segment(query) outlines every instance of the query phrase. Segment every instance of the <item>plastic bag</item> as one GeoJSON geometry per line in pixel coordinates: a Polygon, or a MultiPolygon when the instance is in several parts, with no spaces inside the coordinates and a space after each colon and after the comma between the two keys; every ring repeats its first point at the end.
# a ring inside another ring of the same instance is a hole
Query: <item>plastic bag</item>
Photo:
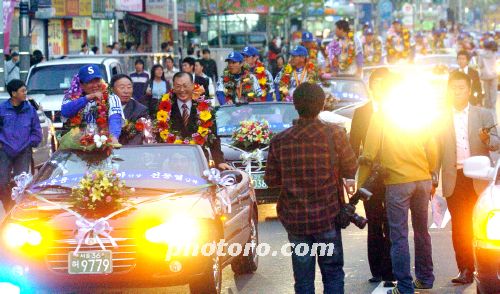
{"type": "Polygon", "coordinates": [[[432,199],[431,202],[432,214],[432,218],[433,222],[430,228],[445,228],[447,224],[450,220],[450,214],[447,207],[447,203],[445,198],[439,195],[435,195],[432,199]]]}

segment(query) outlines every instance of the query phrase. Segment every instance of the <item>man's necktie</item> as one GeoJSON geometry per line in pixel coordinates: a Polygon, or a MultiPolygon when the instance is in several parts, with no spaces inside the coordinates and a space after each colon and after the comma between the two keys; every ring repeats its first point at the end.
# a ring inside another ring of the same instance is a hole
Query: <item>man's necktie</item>
{"type": "Polygon", "coordinates": [[[188,106],[184,103],[182,106],[182,110],[183,110],[182,114],[182,118],[184,126],[186,127],[188,123],[189,117],[188,106]]]}

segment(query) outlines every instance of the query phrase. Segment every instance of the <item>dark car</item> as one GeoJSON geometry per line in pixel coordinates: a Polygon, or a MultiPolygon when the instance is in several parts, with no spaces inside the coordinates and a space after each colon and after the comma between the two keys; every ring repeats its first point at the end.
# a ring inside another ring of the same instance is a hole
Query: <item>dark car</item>
{"type": "MultiPolygon", "coordinates": [[[[268,122],[272,132],[276,134],[292,126],[293,120],[298,118],[298,114],[292,102],[268,102],[266,103],[254,103],[239,105],[225,105],[220,107],[217,111],[216,117],[217,121],[217,134],[221,137],[222,147],[226,161],[236,169],[244,171],[246,167],[243,163],[241,150],[233,147],[231,138],[234,131],[238,128],[241,121],[249,120],[254,121],[260,121],[264,120],[268,122]]],[[[252,161],[251,166],[251,174],[257,197],[260,202],[275,200],[278,195],[277,191],[268,188],[264,181],[267,153],[267,149],[263,148],[264,159],[260,166],[257,161],[252,161]]]]}
{"type": "Polygon", "coordinates": [[[230,265],[236,274],[251,273],[257,269],[258,261],[255,248],[258,243],[257,209],[254,191],[246,174],[236,170],[223,172],[221,177],[232,176],[236,181],[235,186],[223,189],[208,185],[204,173],[209,166],[200,146],[159,144],[157,145],[129,146],[115,150],[108,156],[69,150],[57,151],[40,170],[26,190],[25,196],[6,217],[1,225],[0,283],[5,282],[21,287],[52,290],[81,289],[86,292],[95,287],[117,288],[126,287],[160,287],[189,283],[192,293],[220,293],[222,286],[221,272],[225,266],[230,265]],[[115,171],[129,188],[134,188],[127,197],[128,202],[136,203],[146,199],[156,199],[165,194],[183,191],[183,193],[133,208],[108,220],[111,230],[110,234],[118,246],[113,248],[111,238],[99,236],[106,251],[97,243],[94,230],[92,237],[82,242],[76,261],[72,253],[77,250],[77,229],[75,216],[53,205],[34,199],[34,195],[42,196],[56,204],[66,205],[70,202],[71,188],[77,186],[85,173],[96,170],[115,171]],[[210,251],[202,255],[203,249],[195,256],[191,251],[170,255],[168,250],[178,246],[184,247],[216,244],[222,238],[228,245],[220,254],[210,251]],[[244,254],[227,254],[233,243],[241,246],[254,245],[244,254]],[[222,204],[221,199],[226,199],[231,207],[222,204]]]}

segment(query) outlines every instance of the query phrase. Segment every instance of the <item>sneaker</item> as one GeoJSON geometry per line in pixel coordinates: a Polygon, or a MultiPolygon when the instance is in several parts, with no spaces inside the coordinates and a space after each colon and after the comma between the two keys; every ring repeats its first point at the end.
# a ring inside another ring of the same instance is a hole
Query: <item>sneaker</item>
{"type": "Polygon", "coordinates": [[[397,287],[396,287],[392,289],[387,291],[387,294],[401,294],[401,292],[399,291],[397,287]]]}
{"type": "Polygon", "coordinates": [[[396,286],[395,282],[391,281],[384,281],[383,286],[385,288],[391,288],[396,287],[396,286]]]}
{"type": "Polygon", "coordinates": [[[426,284],[419,280],[420,279],[415,279],[415,281],[413,283],[415,289],[432,289],[433,287],[433,285],[426,284]]]}

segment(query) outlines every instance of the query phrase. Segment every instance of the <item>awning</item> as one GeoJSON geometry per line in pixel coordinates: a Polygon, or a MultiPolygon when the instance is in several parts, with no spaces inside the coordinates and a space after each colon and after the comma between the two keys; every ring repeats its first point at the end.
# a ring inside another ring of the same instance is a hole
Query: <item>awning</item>
{"type": "MultiPolygon", "coordinates": [[[[129,12],[130,15],[141,18],[148,21],[167,25],[172,26],[173,24],[173,20],[171,19],[162,17],[154,14],[142,12],[129,12]]],[[[181,31],[196,32],[196,28],[193,24],[185,22],[179,21],[178,20],[178,25],[179,31],[181,31]]]]}

